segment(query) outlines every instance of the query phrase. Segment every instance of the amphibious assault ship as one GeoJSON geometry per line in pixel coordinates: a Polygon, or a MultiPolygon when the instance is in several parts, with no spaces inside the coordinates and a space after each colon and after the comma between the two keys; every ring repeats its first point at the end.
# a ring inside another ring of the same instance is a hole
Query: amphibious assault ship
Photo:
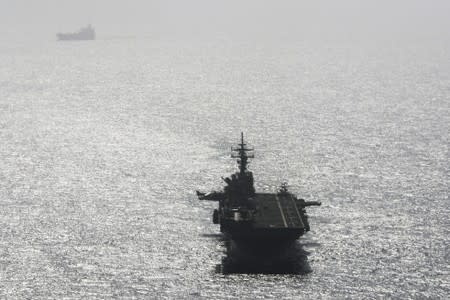
{"type": "Polygon", "coordinates": [[[247,169],[250,158],[254,158],[254,149],[248,147],[244,140],[244,136],[241,132],[241,142],[237,148],[232,148],[231,157],[237,159],[239,171],[229,177],[223,179],[226,184],[222,191],[215,191],[208,193],[197,192],[197,196],[201,200],[218,201],[219,207],[213,211],[213,224],[220,224],[220,231],[236,242],[253,243],[287,243],[295,240],[311,229],[305,207],[312,206],[320,206],[320,202],[306,200],[297,197],[289,192],[286,183],[282,184],[280,190],[276,193],[261,193],[255,191],[253,173],[247,169]]]}
{"type": "Polygon", "coordinates": [[[57,33],[57,39],[61,41],[74,40],[95,40],[95,30],[89,23],[89,25],[85,27],[80,29],[78,32],[72,33],[57,33]]]}

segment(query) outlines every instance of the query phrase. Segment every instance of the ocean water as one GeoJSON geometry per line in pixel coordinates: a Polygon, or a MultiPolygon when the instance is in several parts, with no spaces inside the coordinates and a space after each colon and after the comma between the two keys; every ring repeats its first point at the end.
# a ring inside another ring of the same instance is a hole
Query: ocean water
{"type": "Polygon", "coordinates": [[[450,293],[450,204],[449,200],[450,42],[386,42],[241,42],[225,40],[168,40],[145,38],[110,39],[62,43],[51,41],[2,43],[0,49],[0,298],[13,299],[85,298],[158,299],[344,299],[378,299],[382,298],[447,299],[450,293]],[[210,217],[215,204],[197,201],[194,190],[221,189],[221,178],[235,171],[235,163],[229,156],[229,147],[238,142],[241,130],[256,149],[256,156],[250,165],[259,191],[275,191],[281,182],[288,181],[291,191],[307,200],[322,201],[322,206],[308,209],[312,229],[295,245],[302,273],[265,272],[224,272],[223,262],[227,259],[226,244],[210,217]]]}

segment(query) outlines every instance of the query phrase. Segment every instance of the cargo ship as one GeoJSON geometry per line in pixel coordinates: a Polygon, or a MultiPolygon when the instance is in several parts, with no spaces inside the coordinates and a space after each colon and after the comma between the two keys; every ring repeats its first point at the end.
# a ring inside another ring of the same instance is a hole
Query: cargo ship
{"type": "Polygon", "coordinates": [[[57,33],[57,39],[60,41],[82,40],[95,40],[96,35],[95,30],[90,24],[88,26],[81,28],[78,32],[70,33],[57,33]]]}

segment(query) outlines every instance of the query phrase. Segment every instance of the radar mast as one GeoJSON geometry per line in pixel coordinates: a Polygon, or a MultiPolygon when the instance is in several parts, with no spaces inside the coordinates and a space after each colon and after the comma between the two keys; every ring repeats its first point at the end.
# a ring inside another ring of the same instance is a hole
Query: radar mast
{"type": "Polygon", "coordinates": [[[244,135],[242,131],[241,134],[241,143],[237,145],[240,147],[235,148],[231,148],[232,153],[231,156],[233,158],[237,158],[237,162],[239,167],[240,173],[243,174],[247,171],[248,161],[249,158],[254,158],[253,148],[248,148],[246,147],[246,143],[244,141],[244,135]]]}

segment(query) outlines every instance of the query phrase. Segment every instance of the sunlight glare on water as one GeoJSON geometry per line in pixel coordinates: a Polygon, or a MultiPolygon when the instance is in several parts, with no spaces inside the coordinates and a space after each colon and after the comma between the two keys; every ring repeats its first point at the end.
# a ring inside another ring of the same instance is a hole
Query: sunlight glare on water
{"type": "Polygon", "coordinates": [[[18,298],[63,298],[154,297],[178,299],[205,298],[213,299],[310,298],[445,298],[449,292],[449,243],[448,156],[450,61],[448,44],[379,46],[375,44],[319,43],[286,43],[282,45],[216,42],[184,42],[118,39],[73,43],[44,42],[31,48],[20,43],[0,49],[0,284],[0,296],[18,298]],[[233,171],[236,165],[229,157],[229,147],[238,142],[241,130],[256,149],[256,158],[250,164],[259,191],[274,191],[282,181],[288,181],[292,192],[305,199],[322,201],[322,206],[308,209],[312,231],[299,240],[311,272],[302,275],[270,274],[223,274],[217,271],[225,254],[225,246],[211,220],[213,204],[196,201],[195,190],[220,189],[221,177],[233,171]]]}

